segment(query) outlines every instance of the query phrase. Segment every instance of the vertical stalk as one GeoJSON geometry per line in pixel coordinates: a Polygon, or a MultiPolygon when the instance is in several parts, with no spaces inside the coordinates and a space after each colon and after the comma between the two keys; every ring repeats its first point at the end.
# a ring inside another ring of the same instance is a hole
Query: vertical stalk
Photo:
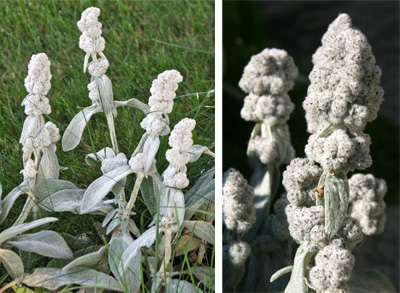
{"type": "Polygon", "coordinates": [[[114,118],[112,112],[111,112],[106,115],[108,127],[109,128],[111,141],[115,154],[117,154],[119,153],[117,140],[116,135],[116,133],[114,123],[114,118]]]}
{"type": "Polygon", "coordinates": [[[137,197],[140,187],[141,184],[144,177],[144,172],[138,172],[133,191],[132,192],[130,199],[125,209],[124,213],[124,217],[129,218],[129,215],[133,207],[137,197]]]}

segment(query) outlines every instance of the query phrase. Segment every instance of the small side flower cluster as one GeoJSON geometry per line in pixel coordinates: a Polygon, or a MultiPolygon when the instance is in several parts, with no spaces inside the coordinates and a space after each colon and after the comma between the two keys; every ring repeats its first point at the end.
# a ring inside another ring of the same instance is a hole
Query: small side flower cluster
{"type": "Polygon", "coordinates": [[[347,292],[346,287],[347,283],[350,279],[352,270],[355,263],[355,259],[351,252],[343,248],[342,242],[336,238],[331,244],[326,246],[318,252],[315,258],[315,266],[310,270],[309,277],[312,287],[322,292],[347,292]]]}
{"type": "Polygon", "coordinates": [[[145,117],[141,123],[141,127],[149,133],[153,135],[164,136],[170,132],[169,123],[167,114],[171,113],[173,106],[173,100],[176,96],[176,90],[178,89],[178,85],[183,79],[182,75],[176,70],[168,70],[158,75],[159,76],[153,82],[150,91],[152,95],[149,99],[150,113],[145,117]]]}
{"type": "Polygon", "coordinates": [[[249,244],[241,239],[242,235],[249,230],[255,221],[255,210],[253,206],[253,200],[254,192],[252,187],[248,184],[246,179],[235,169],[231,168],[226,172],[224,174],[223,197],[222,201],[223,213],[223,221],[225,226],[232,234],[228,239],[224,237],[225,244],[223,248],[224,259],[232,265],[236,267],[244,265],[251,252],[251,248],[249,244]]]}
{"type": "Polygon", "coordinates": [[[48,98],[45,96],[51,88],[51,83],[50,83],[52,76],[50,71],[50,67],[51,63],[45,53],[40,53],[32,56],[28,66],[28,75],[25,79],[25,87],[29,94],[23,101],[21,105],[25,107],[25,114],[29,116],[37,116],[51,113],[51,109],[48,98]]]}
{"type": "Polygon", "coordinates": [[[387,190],[387,186],[385,180],[376,178],[371,174],[355,174],[349,179],[350,191],[350,200],[351,204],[350,211],[350,215],[358,220],[365,235],[373,235],[382,233],[386,222],[386,216],[384,211],[386,207],[386,205],[383,199],[387,190]]]}
{"type": "Polygon", "coordinates": [[[294,64],[293,59],[288,55],[286,51],[277,49],[266,49],[258,54],[253,56],[245,69],[239,84],[243,91],[249,94],[245,98],[243,107],[241,111],[242,118],[248,121],[254,121],[262,124],[257,131],[257,124],[249,142],[248,154],[258,159],[264,164],[277,160],[284,161],[289,156],[293,155],[294,151],[290,144],[290,135],[286,123],[291,113],[294,109],[294,105],[291,101],[287,93],[294,86],[294,80],[298,74],[297,68],[294,64]],[[289,140],[284,144],[287,145],[279,158],[278,144],[275,133],[270,128],[278,125],[282,130],[284,139],[289,140]]]}
{"type": "Polygon", "coordinates": [[[60,138],[59,130],[56,125],[51,122],[47,122],[36,137],[28,137],[23,144],[23,152],[26,153],[31,153],[40,151],[44,148],[49,147],[53,144],[55,144],[60,138]]]}
{"type": "Polygon", "coordinates": [[[186,165],[189,161],[189,148],[193,145],[192,134],[196,124],[195,120],[187,118],[183,118],[178,124],[176,124],[169,138],[169,144],[172,148],[166,151],[166,158],[170,165],[163,174],[164,182],[167,186],[181,189],[186,187],[190,184],[186,174],[187,169],[186,165]]]}

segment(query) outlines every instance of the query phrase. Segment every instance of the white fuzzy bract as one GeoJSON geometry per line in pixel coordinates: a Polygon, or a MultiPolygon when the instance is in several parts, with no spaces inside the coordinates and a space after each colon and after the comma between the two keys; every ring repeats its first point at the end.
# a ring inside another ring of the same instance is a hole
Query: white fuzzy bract
{"type": "Polygon", "coordinates": [[[225,178],[223,189],[223,197],[222,202],[224,225],[230,230],[234,230],[241,234],[248,231],[255,221],[255,210],[253,204],[254,190],[237,170],[231,168],[224,174],[225,178]]]}
{"type": "Polygon", "coordinates": [[[386,194],[387,188],[386,182],[382,179],[377,179],[371,174],[355,174],[349,179],[351,206],[350,211],[350,215],[358,220],[361,226],[363,233],[367,235],[372,235],[379,234],[383,232],[386,219],[385,211],[386,205],[383,199],[384,195],[386,194]]]}
{"type": "Polygon", "coordinates": [[[163,136],[167,135],[170,131],[167,119],[162,116],[171,113],[173,106],[173,100],[176,96],[176,90],[178,89],[178,85],[183,79],[182,75],[176,70],[168,70],[158,75],[159,76],[153,82],[150,91],[152,95],[149,99],[150,113],[145,117],[141,123],[141,127],[151,134],[163,136]]]}
{"type": "Polygon", "coordinates": [[[318,60],[309,76],[311,83],[308,89],[308,94],[303,104],[306,113],[306,117],[308,124],[308,131],[312,133],[316,132],[319,125],[323,122],[327,122],[331,124],[343,124],[350,129],[355,130],[363,130],[366,124],[376,118],[379,107],[383,100],[384,90],[379,86],[381,74],[380,67],[375,65],[375,59],[372,53],[371,48],[364,34],[355,29],[349,28],[336,35],[333,34],[327,37],[321,50],[318,60]]]}
{"type": "MultiPolygon", "coordinates": [[[[50,71],[50,67],[51,63],[45,53],[40,53],[32,56],[28,66],[28,76],[24,79],[26,89],[30,95],[29,96],[35,95],[44,97],[47,94],[51,87],[51,83],[50,83],[52,76],[50,71]]],[[[40,109],[42,109],[48,112],[48,108],[40,104],[40,109]]],[[[32,98],[32,101],[38,103],[39,98],[32,98]]],[[[27,112],[34,112],[32,109],[27,112]]],[[[39,105],[31,105],[32,107],[39,105]]],[[[25,105],[29,103],[26,101],[25,105]]],[[[41,112],[41,110],[36,111],[41,112]]]]}

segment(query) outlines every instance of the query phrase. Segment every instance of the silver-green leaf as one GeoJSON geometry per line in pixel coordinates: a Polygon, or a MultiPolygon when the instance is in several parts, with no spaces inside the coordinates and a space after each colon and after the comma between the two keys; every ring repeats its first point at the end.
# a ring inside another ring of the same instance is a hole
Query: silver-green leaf
{"type": "Polygon", "coordinates": [[[190,221],[186,220],[184,221],[183,222],[183,226],[190,230],[196,235],[203,240],[204,240],[212,244],[214,244],[215,236],[215,230],[214,226],[210,223],[205,221],[190,221]]]}
{"type": "Polygon", "coordinates": [[[24,189],[26,188],[28,184],[27,182],[22,182],[19,186],[14,188],[1,202],[2,210],[1,208],[0,221],[0,225],[7,218],[8,214],[12,207],[14,203],[18,198],[18,197],[24,193],[24,189]]]}
{"type": "Polygon", "coordinates": [[[0,249],[0,264],[2,264],[6,269],[9,275],[14,279],[23,276],[24,272],[24,268],[23,263],[21,259],[14,251],[6,249],[0,249]]]}

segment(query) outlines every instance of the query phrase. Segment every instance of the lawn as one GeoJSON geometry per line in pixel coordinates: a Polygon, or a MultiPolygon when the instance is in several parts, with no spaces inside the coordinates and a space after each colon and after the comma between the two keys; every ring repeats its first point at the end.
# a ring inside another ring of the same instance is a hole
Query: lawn
{"type": "MultiPolygon", "coordinates": [[[[169,69],[177,69],[184,77],[178,90],[174,110],[169,116],[171,127],[184,117],[196,119],[197,123],[194,133],[194,142],[214,150],[214,94],[206,94],[215,88],[214,67],[214,2],[208,1],[44,1],[29,2],[21,1],[0,2],[0,42],[2,46],[0,53],[0,181],[3,187],[3,197],[23,180],[20,172],[23,168],[21,158],[22,152],[19,140],[25,116],[21,103],[27,93],[23,83],[27,73],[27,66],[32,54],[45,52],[51,61],[52,87],[48,95],[53,112],[44,119],[58,125],[61,136],[72,118],[82,109],[91,104],[86,86],[90,81],[90,75],[83,73],[82,68],[85,53],[78,46],[80,32],[76,25],[82,11],[91,6],[101,8],[99,20],[103,26],[102,36],[106,39],[105,54],[110,63],[107,73],[113,84],[114,100],[125,100],[135,98],[147,104],[152,81],[162,72],[169,69]]],[[[83,190],[102,174],[99,168],[89,168],[84,161],[85,155],[111,145],[105,116],[97,113],[91,120],[83,135],[83,139],[77,148],[69,152],[63,152],[59,141],[57,154],[60,165],[69,168],[60,174],[60,179],[71,181],[83,190]]],[[[130,157],[144,131],[139,125],[144,117],[143,113],[134,108],[119,108],[115,124],[120,151],[130,157]]],[[[95,216],[76,216],[67,213],[55,215],[61,220],[51,226],[53,230],[88,237],[91,245],[101,244],[102,240],[93,224],[103,220],[95,216]]],[[[188,165],[189,189],[198,177],[213,166],[214,162],[210,156],[204,156],[199,161],[188,165]]],[[[0,231],[12,225],[20,212],[25,200],[24,195],[16,202],[7,219],[1,226],[0,231]]],[[[145,225],[152,221],[139,197],[135,210],[135,222],[145,225]]],[[[163,154],[168,147],[168,139],[163,137],[157,157],[157,168],[162,171],[169,165],[163,154]]],[[[132,190],[134,179],[128,177],[127,190],[132,190]]],[[[49,259],[42,259],[40,265],[49,259]]],[[[1,275],[5,273],[2,268],[1,275]]]]}

